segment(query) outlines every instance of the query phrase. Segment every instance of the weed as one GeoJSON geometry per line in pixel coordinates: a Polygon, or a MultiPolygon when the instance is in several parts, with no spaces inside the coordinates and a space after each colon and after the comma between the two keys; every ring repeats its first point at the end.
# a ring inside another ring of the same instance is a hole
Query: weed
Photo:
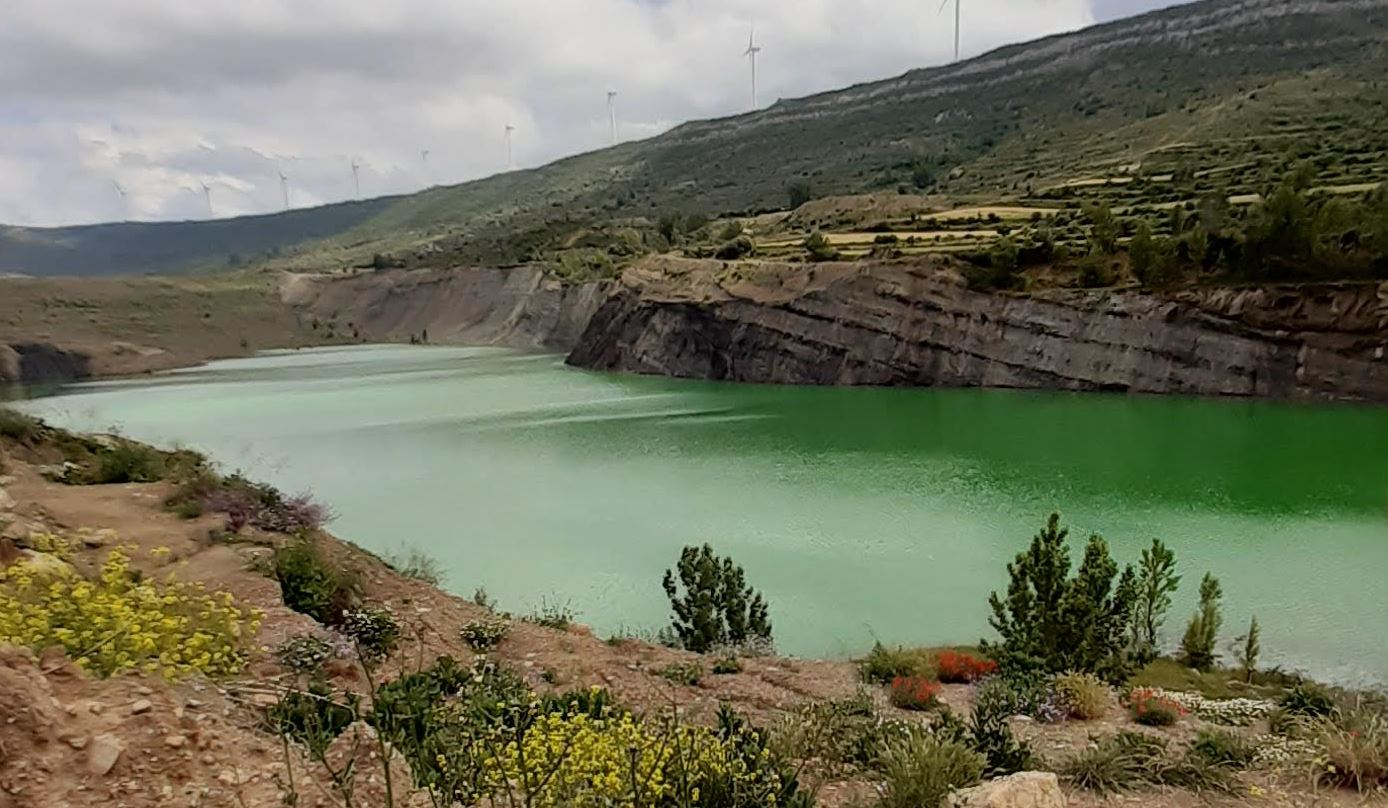
{"type": "Polygon", "coordinates": [[[335,648],[327,639],[311,634],[291,636],[274,649],[273,655],[281,665],[297,674],[312,677],[318,676],[322,673],[324,665],[335,656],[335,648]]]}
{"type": "Polygon", "coordinates": [[[743,669],[741,662],[735,657],[729,656],[716,659],[712,666],[712,673],[716,675],[728,675],[741,673],[743,669]]]}
{"type": "Polygon", "coordinates": [[[494,649],[502,642],[509,631],[510,621],[501,617],[491,617],[484,619],[467,623],[460,630],[461,639],[474,651],[480,653],[487,653],[494,649]]]}
{"type": "Polygon", "coordinates": [[[346,611],[343,616],[342,631],[356,642],[361,656],[367,661],[378,661],[389,655],[397,646],[400,634],[400,626],[394,615],[389,609],[378,606],[368,606],[346,611]]]}
{"type": "Polygon", "coordinates": [[[939,681],[946,683],[972,683],[996,672],[998,668],[996,661],[949,649],[943,649],[936,655],[939,681]]]}
{"type": "Polygon", "coordinates": [[[1336,703],[1330,692],[1321,686],[1310,683],[1304,683],[1296,685],[1286,692],[1278,703],[1279,708],[1293,716],[1317,718],[1331,715],[1336,709],[1336,703]]]}
{"type": "Polygon", "coordinates": [[[437,560],[416,548],[411,548],[401,554],[385,557],[384,562],[392,569],[401,575],[411,579],[423,582],[436,587],[440,585],[444,576],[444,569],[437,560]]]}
{"type": "Polygon", "coordinates": [[[1361,792],[1388,787],[1388,716],[1377,709],[1358,707],[1319,717],[1310,726],[1311,739],[1323,750],[1314,762],[1314,778],[1319,784],[1355,788],[1361,792]]]}
{"type": "Polygon", "coordinates": [[[1246,768],[1254,762],[1257,749],[1239,734],[1228,730],[1210,729],[1201,729],[1189,750],[1190,755],[1213,765],[1219,765],[1237,768],[1246,768]]]}
{"type": "Polygon", "coordinates": [[[1092,674],[1070,673],[1057,677],[1053,686],[1062,704],[1070,717],[1086,721],[1101,719],[1107,714],[1112,697],[1111,689],[1101,680],[1092,674]]]}
{"type": "Polygon", "coordinates": [[[674,683],[689,686],[697,686],[702,679],[703,673],[702,666],[696,662],[688,662],[686,663],[673,663],[657,670],[656,674],[674,683]]]}
{"type": "Polygon", "coordinates": [[[22,443],[29,443],[41,436],[44,426],[41,421],[33,417],[7,407],[0,407],[0,436],[22,443]]]}
{"type": "Polygon", "coordinates": [[[98,453],[95,466],[84,475],[83,482],[93,485],[154,482],[162,479],[164,472],[163,460],[156,450],[142,445],[121,441],[98,453]]]}
{"type": "Polygon", "coordinates": [[[920,676],[928,678],[936,673],[929,653],[921,649],[889,648],[877,641],[869,653],[858,665],[864,680],[871,683],[886,684],[899,677],[910,676],[920,676]]]}
{"type": "Polygon", "coordinates": [[[543,598],[538,608],[533,612],[522,619],[527,622],[557,630],[565,630],[575,621],[576,615],[569,602],[552,601],[543,598]]]}
{"type": "Polygon", "coordinates": [[[283,600],[289,608],[312,617],[325,625],[337,625],[341,623],[345,612],[358,601],[359,585],[356,574],[331,563],[324,555],[318,543],[310,538],[295,538],[276,547],[271,560],[273,576],[280,583],[283,600]]]}
{"type": "Polygon", "coordinates": [[[278,702],[269,709],[266,717],[270,730],[305,745],[314,759],[322,759],[331,743],[359,716],[359,698],[356,694],[344,693],[339,702],[325,682],[311,682],[305,691],[293,690],[285,693],[278,702]]]}
{"type": "Polygon", "coordinates": [[[887,742],[880,758],[880,764],[885,783],[880,804],[881,808],[938,808],[949,794],[957,789],[974,785],[980,781],[985,767],[984,756],[970,749],[963,743],[941,739],[933,734],[917,730],[887,742]]]}
{"type": "Polygon", "coordinates": [[[939,698],[940,683],[919,677],[906,676],[893,679],[889,687],[889,698],[892,705],[905,710],[924,711],[934,709],[940,705],[939,698]]]}

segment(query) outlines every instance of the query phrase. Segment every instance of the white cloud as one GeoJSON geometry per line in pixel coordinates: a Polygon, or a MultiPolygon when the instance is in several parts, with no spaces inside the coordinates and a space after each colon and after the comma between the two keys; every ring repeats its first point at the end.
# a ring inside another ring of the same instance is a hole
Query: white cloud
{"type": "MultiPolygon", "coordinates": [[[[524,167],[607,144],[606,91],[617,90],[622,138],[649,137],[682,120],[744,112],[750,95],[744,51],[750,26],[756,24],[761,104],[947,62],[952,46],[951,16],[927,0],[334,0],[6,0],[0,56],[0,221],[49,224],[133,218],[153,219],[207,216],[201,183],[212,185],[217,216],[276,210],[283,206],[278,171],[288,174],[293,205],[306,205],[352,197],[351,161],[360,161],[362,195],[395,193],[482,176],[504,168],[503,126],[514,123],[516,162],[524,167]],[[114,182],[127,191],[124,209],[114,182]]],[[[964,54],[1086,25],[1093,20],[1090,0],[970,0],[964,5],[964,54]]]]}

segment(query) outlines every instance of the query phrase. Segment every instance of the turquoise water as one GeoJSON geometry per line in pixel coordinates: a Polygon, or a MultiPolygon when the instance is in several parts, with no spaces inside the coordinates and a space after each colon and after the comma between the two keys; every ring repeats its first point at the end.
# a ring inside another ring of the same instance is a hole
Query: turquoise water
{"type": "Polygon", "coordinates": [[[338,513],[333,531],[378,552],[422,548],[448,568],[446,586],[465,595],[482,585],[512,611],[526,611],[544,600],[568,601],[599,632],[662,626],[668,609],[658,580],[684,544],[708,541],[737,559],[770,602],[779,648],[804,656],[843,656],[864,651],[874,639],[907,643],[971,642],[988,633],[986,595],[1006,585],[1005,565],[1055,508],[1061,510],[1076,540],[1101,532],[1125,562],[1157,536],[1175,548],[1185,580],[1165,633],[1176,640],[1193,605],[1199,576],[1210,569],[1224,581],[1227,641],[1258,614],[1267,662],[1349,682],[1388,681],[1388,518],[1388,411],[1359,407],[997,391],[802,388],[746,386],[588,373],[564,367],[560,358],[494,349],[390,346],[269,354],[141,380],[75,385],[24,405],[59,424],[202,448],[223,463],[293,491],[310,489],[338,513]]]}

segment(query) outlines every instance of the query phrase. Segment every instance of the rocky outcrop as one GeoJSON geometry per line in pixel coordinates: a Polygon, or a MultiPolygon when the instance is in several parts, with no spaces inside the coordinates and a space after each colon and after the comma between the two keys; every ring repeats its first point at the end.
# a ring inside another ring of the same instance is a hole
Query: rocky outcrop
{"type": "Polygon", "coordinates": [[[590,318],[606,297],[608,282],[565,284],[533,266],[506,269],[484,268],[393,270],[347,275],[289,275],[281,291],[284,300],[328,327],[351,329],[368,341],[402,341],[427,335],[428,342],[497,345],[524,348],[570,349],[578,340],[590,318]]]}
{"type": "Polygon", "coordinates": [[[663,258],[627,272],[621,284],[596,312],[568,361],[589,368],[707,379],[817,385],[970,386],[1316,399],[1333,398],[1388,402],[1388,306],[1379,286],[1351,285],[1308,289],[1193,292],[1171,299],[1137,291],[1065,290],[1029,296],[971,292],[945,258],[932,263],[873,263],[802,265],[758,263],[730,265],[663,258]]]}
{"type": "Polygon", "coordinates": [[[956,792],[951,795],[947,803],[951,808],[1065,808],[1067,803],[1056,774],[1048,772],[1020,772],[1011,775],[988,781],[978,786],[956,792]]]}
{"type": "Polygon", "coordinates": [[[11,343],[0,343],[0,382],[13,382],[27,384],[39,384],[65,382],[85,378],[90,375],[90,357],[82,353],[61,348],[45,342],[15,342],[11,343]]]}

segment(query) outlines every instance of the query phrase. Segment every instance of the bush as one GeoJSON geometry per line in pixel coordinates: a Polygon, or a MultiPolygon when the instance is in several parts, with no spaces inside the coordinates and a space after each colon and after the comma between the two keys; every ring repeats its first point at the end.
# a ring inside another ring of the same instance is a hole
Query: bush
{"type": "Polygon", "coordinates": [[[1278,702],[1278,707],[1286,713],[1293,716],[1317,718],[1332,715],[1337,708],[1335,700],[1328,690],[1313,683],[1301,683],[1294,686],[1285,693],[1278,702]]]}
{"type": "Polygon", "coordinates": [[[1159,766],[1167,748],[1162,740],[1138,733],[1123,732],[1103,739],[1093,739],[1085,750],[1062,766],[1061,773],[1073,786],[1103,794],[1108,794],[1129,790],[1150,781],[1159,766]]]}
{"type": "Polygon", "coordinates": [[[983,650],[1003,662],[1004,666],[1059,673],[1069,671],[1093,673],[1111,682],[1122,682],[1129,672],[1128,628],[1136,596],[1136,577],[1130,565],[1120,575],[1102,536],[1091,536],[1075,577],[1069,577],[1070,563],[1066,541],[1068,531],[1060,527],[1058,514],[1051,515],[1045,528],[1034,537],[1028,550],[1017,555],[1007,569],[1011,580],[1005,598],[994,592],[988,600],[993,613],[989,622],[1002,638],[1001,644],[984,641],[983,650]]]}
{"type": "Polygon", "coordinates": [[[1166,695],[1139,688],[1131,693],[1128,700],[1133,720],[1144,725],[1162,727],[1174,725],[1188,711],[1176,700],[1166,695]]]}
{"type": "Polygon", "coordinates": [[[0,407],[0,436],[22,443],[27,443],[36,439],[42,434],[43,428],[42,422],[28,415],[6,407],[0,407]]]}
{"type": "Polygon", "coordinates": [[[404,577],[423,582],[436,587],[440,585],[444,575],[443,568],[436,559],[417,549],[411,548],[402,555],[388,557],[383,561],[392,569],[404,577]]]}
{"type": "Polygon", "coordinates": [[[61,645],[79,667],[100,677],[137,669],[174,679],[196,674],[211,676],[231,675],[243,669],[249,659],[251,642],[263,618],[257,610],[238,608],[230,593],[203,594],[200,587],[177,583],[172,577],[162,582],[141,578],[130,569],[128,557],[121,550],[110,551],[96,580],[87,580],[69,567],[58,570],[39,570],[23,562],[0,570],[0,642],[41,650],[61,645]]]}
{"type": "Polygon", "coordinates": [[[1256,756],[1256,749],[1240,735],[1228,730],[1201,729],[1190,748],[1191,755],[1209,764],[1241,769],[1252,765],[1256,756]]]}
{"type": "Polygon", "coordinates": [[[743,669],[742,663],[735,657],[730,656],[720,658],[713,663],[712,669],[712,673],[716,675],[728,675],[741,673],[743,669]]]}
{"type": "Polygon", "coordinates": [[[502,642],[509,631],[510,624],[507,619],[500,617],[492,617],[482,620],[469,622],[460,629],[461,639],[474,651],[480,653],[487,653],[495,649],[502,642]]]}
{"type": "Polygon", "coordinates": [[[990,777],[1010,774],[1030,768],[1035,761],[1030,745],[1014,737],[1008,722],[1012,715],[1018,714],[1017,703],[1018,689],[1001,679],[993,679],[978,688],[975,695],[975,703],[967,726],[973,748],[983,755],[986,761],[985,771],[990,777]]]}
{"type": "Polygon", "coordinates": [[[1201,583],[1199,608],[1189,621],[1182,643],[1182,663],[1199,671],[1210,671],[1217,661],[1215,648],[1222,621],[1220,606],[1222,591],[1217,578],[1207,572],[1201,583]]]}
{"type": "Polygon", "coordinates": [[[752,640],[771,641],[772,629],[767,608],[760,594],[746,584],[744,571],[729,558],[718,557],[707,543],[701,547],[685,547],[675,570],[666,570],[663,586],[675,615],[671,627],[681,647],[702,654],[717,646],[740,645],[752,640]]]}
{"type": "Polygon", "coordinates": [[[1101,680],[1092,674],[1070,673],[1055,678],[1054,688],[1059,699],[1069,717],[1087,721],[1101,719],[1107,714],[1111,698],[1110,688],[1101,680]]]}
{"type": "Polygon", "coordinates": [[[928,678],[936,673],[929,654],[922,649],[888,648],[877,642],[867,656],[858,665],[864,680],[871,683],[886,684],[899,677],[910,676],[920,676],[928,678]]]}
{"type": "Polygon", "coordinates": [[[938,808],[952,791],[977,784],[983,775],[985,758],[961,742],[941,739],[930,733],[916,730],[887,742],[878,762],[885,782],[880,803],[881,808],[938,808]]]}
{"type": "Polygon", "coordinates": [[[889,686],[889,698],[892,705],[902,709],[918,711],[932,710],[940,706],[938,696],[940,689],[940,683],[919,677],[905,676],[893,679],[889,686]]]}
{"type": "Polygon", "coordinates": [[[83,481],[89,484],[147,483],[161,480],[164,474],[164,465],[160,454],[152,448],[128,442],[120,442],[99,452],[96,459],[96,465],[88,472],[83,481]]]}
{"type": "Polygon", "coordinates": [[[737,260],[752,254],[755,250],[755,243],[748,236],[739,236],[722,244],[714,253],[714,257],[719,260],[737,260]]]}
{"type": "Polygon", "coordinates": [[[1316,762],[1316,779],[1319,784],[1354,788],[1362,792],[1388,787],[1388,718],[1380,711],[1364,707],[1317,719],[1311,726],[1311,738],[1323,750],[1316,762]]]}
{"type": "Polygon", "coordinates": [[[541,603],[537,609],[522,619],[526,622],[557,630],[565,630],[575,621],[576,615],[572,607],[568,602],[552,601],[548,599],[542,599],[541,603]]]}
{"type": "Polygon", "coordinates": [[[814,230],[803,243],[803,247],[808,253],[811,260],[816,261],[831,261],[839,258],[839,253],[819,230],[814,230]]]}
{"type": "Polygon", "coordinates": [[[281,666],[299,675],[316,677],[322,673],[324,665],[336,655],[336,650],[331,642],[321,637],[310,634],[291,636],[274,649],[274,656],[281,666]]]}
{"type": "Polygon", "coordinates": [[[397,646],[401,627],[390,610],[378,605],[349,610],[343,614],[342,631],[356,642],[359,652],[365,661],[377,661],[389,655],[397,646]]]}
{"type": "Polygon", "coordinates": [[[996,662],[965,653],[947,649],[939,652],[936,658],[939,681],[946,683],[972,683],[996,672],[998,666],[996,662]]]}
{"type": "Polygon", "coordinates": [[[657,675],[674,683],[689,686],[697,686],[702,679],[703,673],[702,666],[696,662],[688,662],[686,663],[673,663],[656,671],[657,675]]]}
{"type": "Polygon", "coordinates": [[[331,563],[323,554],[317,542],[310,538],[297,538],[276,546],[272,558],[272,572],[281,587],[282,598],[287,606],[293,610],[312,617],[325,625],[337,625],[342,624],[345,612],[357,602],[359,591],[357,575],[331,563]]]}
{"type": "Polygon", "coordinates": [[[356,720],[359,714],[359,697],[355,694],[343,694],[339,702],[325,682],[311,682],[306,691],[291,690],[285,693],[278,702],[268,710],[266,720],[271,731],[304,745],[314,760],[322,760],[331,743],[356,720]]]}
{"type": "Polygon", "coordinates": [[[1173,594],[1177,591],[1181,578],[1176,572],[1175,554],[1158,539],[1154,539],[1150,548],[1143,549],[1138,567],[1137,593],[1132,624],[1134,655],[1137,662],[1144,665],[1156,658],[1160,644],[1160,632],[1171,606],[1173,594]]]}
{"type": "Polygon", "coordinates": [[[744,235],[744,227],[741,221],[734,219],[726,223],[719,231],[718,237],[721,242],[728,242],[744,235]]]}
{"type": "Polygon", "coordinates": [[[794,210],[805,204],[813,199],[813,191],[810,185],[806,182],[795,182],[787,186],[787,194],[790,209],[794,210]]]}

